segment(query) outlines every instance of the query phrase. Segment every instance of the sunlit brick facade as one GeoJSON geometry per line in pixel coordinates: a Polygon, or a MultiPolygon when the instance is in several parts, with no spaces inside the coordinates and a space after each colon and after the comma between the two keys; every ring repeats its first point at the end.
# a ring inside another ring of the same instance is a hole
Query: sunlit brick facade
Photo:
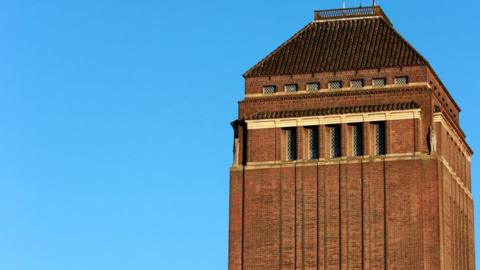
{"type": "Polygon", "coordinates": [[[239,103],[239,117],[233,124],[235,132],[234,163],[231,169],[229,270],[312,269],[475,269],[470,164],[472,152],[459,125],[459,108],[427,61],[398,34],[380,7],[315,12],[314,20],[245,74],[245,99],[239,103]]]}

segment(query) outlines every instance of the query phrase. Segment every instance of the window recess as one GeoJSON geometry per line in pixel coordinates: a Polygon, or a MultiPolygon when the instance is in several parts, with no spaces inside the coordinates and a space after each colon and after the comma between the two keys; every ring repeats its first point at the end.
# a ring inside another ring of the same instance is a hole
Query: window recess
{"type": "Polygon", "coordinates": [[[364,155],[363,146],[363,126],[360,122],[359,124],[353,124],[352,127],[352,152],[353,156],[362,156],[364,155]]]}
{"type": "Polygon", "coordinates": [[[352,89],[356,89],[363,88],[364,85],[363,80],[351,80],[350,82],[350,86],[352,89]]]}
{"type": "Polygon", "coordinates": [[[399,76],[401,77],[396,77],[395,80],[395,84],[398,85],[405,85],[409,83],[408,81],[408,77],[406,76],[399,76]]]}
{"type": "Polygon", "coordinates": [[[308,141],[308,159],[310,160],[314,160],[319,158],[319,131],[318,127],[314,126],[316,127],[307,127],[308,141]]]}
{"type": "Polygon", "coordinates": [[[286,153],[286,160],[291,161],[296,160],[297,158],[297,133],[295,128],[287,128],[289,129],[285,129],[286,153]]]}
{"type": "Polygon", "coordinates": [[[309,83],[307,84],[306,85],[306,91],[319,91],[320,89],[320,84],[318,83],[309,83]]]}
{"type": "Polygon", "coordinates": [[[375,137],[375,155],[385,155],[386,153],[386,137],[385,122],[378,122],[373,124],[375,137]]]}
{"type": "Polygon", "coordinates": [[[372,86],[375,87],[384,87],[386,84],[386,79],[384,78],[376,78],[372,80],[372,86]]]}
{"type": "Polygon", "coordinates": [[[341,157],[341,126],[339,125],[329,126],[330,136],[330,157],[332,158],[336,158],[341,157]]]}
{"type": "Polygon", "coordinates": [[[270,85],[272,86],[264,86],[263,89],[263,93],[266,94],[272,94],[276,93],[276,86],[270,85]]]}
{"type": "Polygon", "coordinates": [[[299,87],[295,84],[289,84],[284,86],[286,87],[284,88],[285,92],[297,92],[298,88],[299,87]]]}
{"type": "Polygon", "coordinates": [[[342,82],[340,81],[332,81],[328,83],[328,88],[332,90],[341,89],[342,87],[342,82]]]}

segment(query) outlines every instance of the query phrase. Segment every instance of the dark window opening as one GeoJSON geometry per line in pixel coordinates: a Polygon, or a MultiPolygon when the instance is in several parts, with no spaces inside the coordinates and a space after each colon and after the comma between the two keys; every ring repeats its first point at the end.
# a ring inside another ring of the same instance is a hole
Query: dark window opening
{"type": "Polygon", "coordinates": [[[386,153],[386,137],[385,126],[385,122],[377,122],[379,123],[374,123],[375,145],[375,154],[378,155],[385,155],[386,153]]]}
{"type": "Polygon", "coordinates": [[[362,156],[364,155],[363,146],[363,127],[361,123],[360,124],[356,124],[352,125],[352,148],[353,156],[362,156]]]}
{"type": "Polygon", "coordinates": [[[308,158],[311,160],[318,159],[319,157],[319,132],[318,127],[309,127],[307,128],[308,134],[308,158]]]}
{"type": "Polygon", "coordinates": [[[336,158],[341,156],[341,129],[340,125],[333,125],[335,126],[330,126],[330,154],[331,158],[336,158]]]}
{"type": "Polygon", "coordinates": [[[296,160],[297,158],[297,136],[296,129],[294,128],[290,128],[285,130],[286,138],[286,159],[289,160],[296,160]]]}

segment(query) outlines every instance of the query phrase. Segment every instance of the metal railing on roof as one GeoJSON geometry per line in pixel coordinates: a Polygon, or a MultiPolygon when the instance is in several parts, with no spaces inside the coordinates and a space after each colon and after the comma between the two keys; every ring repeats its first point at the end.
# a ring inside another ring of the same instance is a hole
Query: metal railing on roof
{"type": "Polygon", "coordinates": [[[322,10],[318,11],[318,15],[319,14],[321,18],[332,18],[350,16],[372,15],[376,14],[375,13],[375,7],[360,7],[358,8],[337,9],[331,10],[322,10]]]}

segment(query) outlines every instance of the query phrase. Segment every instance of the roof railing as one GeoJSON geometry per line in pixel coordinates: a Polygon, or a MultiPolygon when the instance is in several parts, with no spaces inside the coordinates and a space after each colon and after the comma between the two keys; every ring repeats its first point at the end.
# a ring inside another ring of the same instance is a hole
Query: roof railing
{"type": "Polygon", "coordinates": [[[348,18],[364,17],[379,16],[383,17],[387,22],[391,24],[391,23],[386,16],[382,10],[379,6],[373,6],[369,7],[347,8],[342,9],[322,10],[315,11],[314,18],[316,21],[337,19],[348,18]]]}
{"type": "Polygon", "coordinates": [[[348,8],[344,9],[324,10],[318,11],[320,17],[323,18],[332,18],[349,16],[368,15],[374,15],[375,11],[374,7],[361,7],[359,8],[348,8]]]}

